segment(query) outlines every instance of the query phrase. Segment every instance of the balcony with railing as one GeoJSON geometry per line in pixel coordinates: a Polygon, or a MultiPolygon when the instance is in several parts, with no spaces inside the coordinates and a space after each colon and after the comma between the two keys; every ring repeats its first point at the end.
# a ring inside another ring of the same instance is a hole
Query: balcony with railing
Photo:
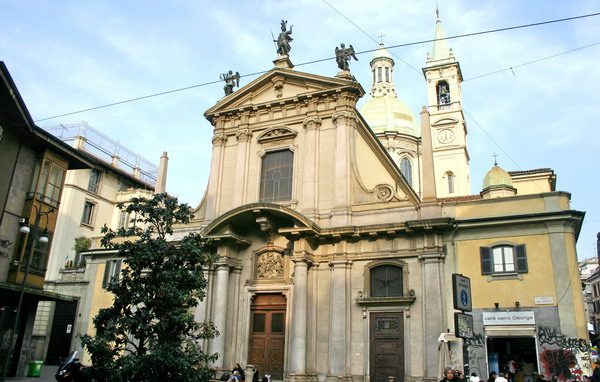
{"type": "Polygon", "coordinates": [[[121,144],[101,133],[84,122],[75,124],[61,124],[57,126],[52,126],[44,127],[45,130],[72,146],[88,153],[105,162],[114,166],[151,186],[155,187],[159,167],[123,146],[121,144]]]}

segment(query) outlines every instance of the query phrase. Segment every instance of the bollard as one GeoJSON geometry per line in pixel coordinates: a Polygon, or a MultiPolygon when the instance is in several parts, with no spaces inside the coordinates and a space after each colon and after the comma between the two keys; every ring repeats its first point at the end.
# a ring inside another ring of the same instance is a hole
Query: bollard
{"type": "Polygon", "coordinates": [[[249,364],[245,366],[245,381],[248,382],[253,382],[254,374],[254,365],[251,365],[249,364]]]}

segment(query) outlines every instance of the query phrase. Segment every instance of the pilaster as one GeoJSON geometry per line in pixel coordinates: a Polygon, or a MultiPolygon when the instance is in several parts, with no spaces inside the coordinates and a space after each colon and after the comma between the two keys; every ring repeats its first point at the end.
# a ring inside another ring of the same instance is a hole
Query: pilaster
{"type": "Polygon", "coordinates": [[[309,218],[314,218],[317,214],[318,177],[318,163],[319,141],[318,136],[322,121],[317,115],[305,117],[303,124],[305,131],[305,142],[303,147],[304,151],[303,173],[302,196],[302,213],[309,218]]]}
{"type": "Polygon", "coordinates": [[[248,162],[249,149],[252,137],[252,131],[245,126],[240,129],[236,134],[237,144],[237,149],[235,173],[235,180],[233,194],[233,208],[240,206],[245,203],[247,190],[248,162]]]}
{"type": "Polygon", "coordinates": [[[437,339],[441,332],[446,332],[444,316],[445,308],[445,286],[443,278],[443,265],[445,257],[444,252],[428,252],[418,255],[421,266],[422,292],[421,304],[423,332],[423,369],[425,372],[424,379],[437,378],[438,362],[438,344],[437,339]]]}
{"type": "Polygon", "coordinates": [[[211,365],[218,369],[222,369],[224,365],[223,361],[225,350],[227,312],[228,304],[227,304],[229,277],[229,265],[222,263],[216,265],[213,302],[214,302],[214,308],[212,316],[212,320],[216,328],[219,332],[219,335],[210,340],[209,354],[218,353],[219,355],[218,359],[211,365]]]}
{"type": "Polygon", "coordinates": [[[206,200],[206,209],[205,216],[206,220],[213,220],[218,214],[218,204],[220,188],[219,186],[221,182],[222,174],[222,165],[225,145],[227,141],[227,137],[225,133],[216,129],[212,139],[213,144],[211,165],[206,200]]]}
{"type": "Polygon", "coordinates": [[[331,214],[331,220],[332,226],[339,226],[351,224],[350,193],[350,135],[356,121],[356,117],[353,112],[346,110],[342,110],[334,113],[332,119],[335,126],[334,184],[333,207],[331,214]]]}
{"type": "Polygon", "coordinates": [[[330,314],[329,363],[329,371],[328,379],[336,379],[348,377],[349,370],[346,369],[346,364],[347,352],[350,351],[347,345],[347,327],[350,318],[347,314],[346,306],[348,297],[346,272],[351,267],[352,261],[345,260],[334,260],[329,262],[332,271],[331,282],[330,314]]]}

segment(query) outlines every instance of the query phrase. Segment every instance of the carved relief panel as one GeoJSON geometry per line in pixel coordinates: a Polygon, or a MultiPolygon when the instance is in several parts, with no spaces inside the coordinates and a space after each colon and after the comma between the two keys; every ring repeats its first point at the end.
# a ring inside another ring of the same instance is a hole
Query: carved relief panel
{"type": "Polygon", "coordinates": [[[278,252],[272,251],[266,251],[268,252],[258,253],[256,260],[256,280],[265,280],[284,279],[284,259],[282,254],[278,252]]]}

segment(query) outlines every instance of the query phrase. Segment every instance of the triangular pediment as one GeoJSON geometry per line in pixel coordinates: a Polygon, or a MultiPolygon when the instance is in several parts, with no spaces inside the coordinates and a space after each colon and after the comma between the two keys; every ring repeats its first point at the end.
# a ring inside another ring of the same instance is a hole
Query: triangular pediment
{"type": "Polygon", "coordinates": [[[309,98],[314,95],[326,92],[338,92],[342,90],[352,91],[363,95],[364,91],[358,82],[347,79],[323,76],[281,68],[275,68],[259,77],[228,96],[226,96],[205,112],[205,116],[209,119],[220,114],[233,112],[250,108],[264,107],[274,103],[284,103],[297,101],[303,98],[309,98]]]}

